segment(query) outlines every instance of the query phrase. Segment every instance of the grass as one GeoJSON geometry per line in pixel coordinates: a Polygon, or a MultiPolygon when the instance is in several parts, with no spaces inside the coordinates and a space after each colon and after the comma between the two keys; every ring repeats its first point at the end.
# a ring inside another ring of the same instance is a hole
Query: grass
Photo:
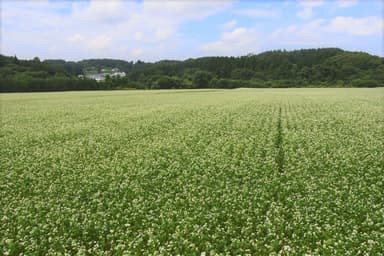
{"type": "Polygon", "coordinates": [[[0,254],[7,255],[177,255],[247,255],[380,255],[384,249],[384,88],[371,89],[259,89],[209,90],[126,91],[1,94],[0,237],[0,254]]]}

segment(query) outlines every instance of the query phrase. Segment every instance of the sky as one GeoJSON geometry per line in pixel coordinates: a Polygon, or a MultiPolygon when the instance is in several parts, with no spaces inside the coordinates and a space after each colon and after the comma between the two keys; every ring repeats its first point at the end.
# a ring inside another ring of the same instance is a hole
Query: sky
{"type": "Polygon", "coordinates": [[[41,59],[53,59],[78,60],[90,58],[112,58],[133,61],[156,61],[164,59],[176,59],[180,60],[205,56],[237,56],[260,53],[269,50],[284,49],[289,50],[307,48],[338,47],[346,50],[367,52],[375,55],[384,56],[384,1],[376,0],[290,0],[283,1],[199,0],[173,0],[169,1],[153,0],[112,0],[108,1],[98,0],[66,1],[56,0],[0,0],[1,8],[1,31],[0,38],[1,54],[26,59],[30,59],[37,56],[41,59]]]}

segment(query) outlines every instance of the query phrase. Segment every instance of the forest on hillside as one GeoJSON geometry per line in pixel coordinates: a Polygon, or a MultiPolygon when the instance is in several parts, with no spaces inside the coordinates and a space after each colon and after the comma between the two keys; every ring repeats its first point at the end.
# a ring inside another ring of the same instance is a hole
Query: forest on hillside
{"type": "Polygon", "coordinates": [[[140,61],[136,62],[110,59],[89,59],[76,62],[61,60],[46,60],[42,61],[37,57],[31,60],[20,60],[16,56],[12,57],[0,55],[0,92],[30,91],[96,90],[115,89],[153,89],[234,88],[244,87],[253,88],[321,87],[377,87],[384,86],[384,58],[361,52],[351,52],[336,48],[323,48],[319,49],[306,49],[290,51],[278,50],[238,57],[204,57],[182,61],[172,60],[164,60],[152,63],[140,61]],[[104,68],[116,68],[128,74],[124,77],[108,77],[104,82],[97,82],[93,79],[79,78],[88,69],[100,70],[104,68]]]}

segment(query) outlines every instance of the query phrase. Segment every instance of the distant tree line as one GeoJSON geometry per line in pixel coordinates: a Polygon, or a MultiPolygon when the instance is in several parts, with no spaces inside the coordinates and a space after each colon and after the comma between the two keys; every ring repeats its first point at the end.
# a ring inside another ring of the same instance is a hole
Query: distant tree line
{"type": "Polygon", "coordinates": [[[40,61],[37,57],[31,60],[20,60],[16,57],[9,57],[0,55],[0,91],[44,91],[67,90],[97,90],[130,88],[139,89],[146,89],[221,88],[235,88],[244,87],[255,88],[314,87],[373,87],[384,86],[384,58],[361,52],[350,52],[335,48],[323,48],[288,51],[279,50],[266,52],[256,55],[250,55],[238,57],[205,57],[183,61],[165,60],[153,63],[147,63],[142,61],[132,62],[110,59],[92,59],[75,62],[60,60],[48,60],[40,61]],[[85,70],[94,69],[99,71],[104,68],[117,68],[128,75],[122,78],[108,78],[103,82],[97,82],[91,79],[78,78],[85,70]]]}

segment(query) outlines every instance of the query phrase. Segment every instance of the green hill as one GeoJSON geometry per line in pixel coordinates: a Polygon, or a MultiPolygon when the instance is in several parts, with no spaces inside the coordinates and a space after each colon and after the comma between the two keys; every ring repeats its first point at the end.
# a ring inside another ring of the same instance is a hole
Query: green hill
{"type": "Polygon", "coordinates": [[[20,60],[15,57],[0,56],[0,91],[31,91],[64,90],[131,88],[142,89],[195,88],[226,88],[249,87],[254,88],[279,87],[373,87],[384,86],[384,58],[361,52],[351,52],[336,48],[323,48],[321,49],[306,49],[290,51],[280,50],[270,51],[254,55],[249,55],[238,57],[205,57],[181,61],[173,60],[164,60],[152,63],[140,61],[135,62],[111,59],[90,59],[77,62],[68,62],[64,60],[47,60],[41,61],[37,58],[30,60],[20,60]],[[99,71],[104,68],[116,68],[128,74],[123,78],[115,78],[96,84],[94,80],[80,79],[76,78],[88,70],[99,71]]]}

